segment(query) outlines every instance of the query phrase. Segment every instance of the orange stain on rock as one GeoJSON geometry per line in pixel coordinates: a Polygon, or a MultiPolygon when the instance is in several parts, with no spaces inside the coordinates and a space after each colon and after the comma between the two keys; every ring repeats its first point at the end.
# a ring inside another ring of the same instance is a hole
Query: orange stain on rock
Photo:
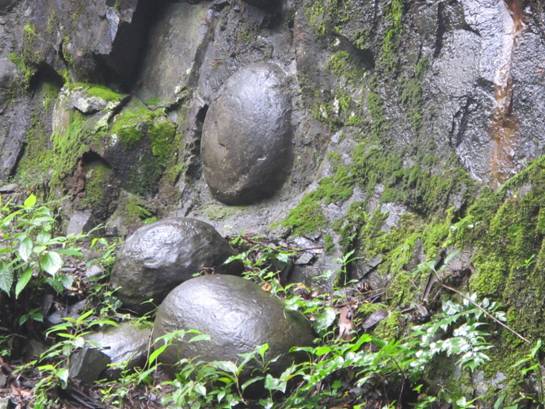
{"type": "Polygon", "coordinates": [[[511,176],[515,166],[514,157],[518,143],[517,132],[517,123],[516,118],[512,111],[513,83],[511,72],[511,68],[512,54],[515,47],[517,38],[524,28],[523,0],[504,0],[512,20],[512,28],[508,34],[510,37],[509,42],[504,49],[507,61],[503,66],[498,69],[495,90],[495,109],[491,119],[490,135],[492,140],[492,148],[490,157],[491,183],[494,188],[498,187],[511,176]]]}

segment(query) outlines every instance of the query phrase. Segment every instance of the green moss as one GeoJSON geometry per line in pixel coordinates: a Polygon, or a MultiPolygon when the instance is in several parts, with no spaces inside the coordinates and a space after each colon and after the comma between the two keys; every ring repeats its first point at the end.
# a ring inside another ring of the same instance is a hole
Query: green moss
{"type": "Polygon", "coordinates": [[[539,222],[545,206],[545,156],[534,162],[518,175],[509,181],[497,192],[485,191],[482,195],[469,209],[466,216],[453,226],[451,239],[458,247],[469,246],[476,250],[472,260],[475,270],[470,282],[471,289],[502,302],[512,313],[512,326],[529,338],[538,339],[545,329],[545,284],[542,278],[542,273],[545,269],[545,251],[544,236],[539,222]]]}
{"type": "Polygon", "coordinates": [[[333,238],[330,234],[326,234],[323,239],[324,245],[324,251],[327,253],[325,254],[330,254],[335,248],[335,243],[333,238]]]}
{"type": "Polygon", "coordinates": [[[404,326],[402,315],[397,311],[390,311],[387,317],[378,324],[374,331],[374,334],[383,339],[387,340],[391,340],[396,339],[402,334],[404,326]]]}
{"type": "Polygon", "coordinates": [[[364,73],[354,62],[350,54],[346,50],[341,50],[331,55],[328,63],[328,67],[331,71],[334,74],[338,77],[345,78],[351,81],[361,81],[364,75],[364,73]]]}
{"type": "Polygon", "coordinates": [[[37,38],[37,32],[36,28],[33,24],[29,23],[27,23],[23,26],[23,30],[24,36],[29,38],[34,39],[36,36],[37,38]]]}
{"type": "Polygon", "coordinates": [[[86,171],[86,175],[85,192],[80,204],[85,208],[96,210],[103,207],[106,203],[107,199],[107,187],[112,176],[113,172],[109,167],[99,162],[92,164],[86,171]]]}
{"type": "Polygon", "coordinates": [[[42,97],[42,105],[46,111],[50,111],[52,108],[57,98],[59,93],[59,89],[54,85],[47,82],[43,84],[42,97]]]}
{"type": "Polygon", "coordinates": [[[333,1],[327,0],[329,1],[313,1],[310,5],[305,8],[305,14],[311,26],[314,30],[318,36],[322,37],[326,35],[328,30],[328,8],[333,1]]]}
{"type": "Polygon", "coordinates": [[[398,307],[406,307],[416,300],[422,290],[421,286],[422,274],[417,272],[411,272],[401,271],[396,274],[388,285],[386,297],[390,305],[398,307]]]}
{"type": "Polygon", "coordinates": [[[154,222],[156,218],[154,214],[150,209],[146,207],[145,203],[135,195],[130,195],[127,200],[125,208],[127,217],[131,220],[136,221],[141,221],[145,222],[148,220],[153,219],[149,222],[154,222]]]}
{"type": "Polygon", "coordinates": [[[157,190],[159,181],[165,170],[169,168],[174,172],[178,169],[176,161],[178,149],[178,143],[179,137],[176,131],[176,125],[165,117],[163,110],[152,111],[141,104],[124,109],[115,118],[110,131],[129,151],[135,149],[141,149],[141,145],[149,145],[150,155],[139,156],[139,164],[134,166],[134,171],[127,175],[125,188],[134,193],[145,195],[157,190]]]}
{"type": "Polygon", "coordinates": [[[157,97],[153,97],[155,98],[150,98],[144,101],[144,104],[148,106],[154,107],[158,107],[162,105],[161,99],[157,97]]]}
{"type": "Polygon", "coordinates": [[[281,224],[286,227],[290,228],[293,235],[303,235],[315,232],[326,226],[327,220],[324,215],[318,198],[311,193],[304,196],[300,203],[290,211],[286,219],[283,220],[281,224]]]}
{"type": "Polygon", "coordinates": [[[379,57],[379,64],[382,69],[387,72],[392,72],[396,69],[398,62],[398,49],[402,30],[403,4],[403,0],[391,0],[385,16],[388,26],[383,39],[380,56],[379,57]]]}
{"type": "Polygon", "coordinates": [[[86,129],[86,119],[82,114],[76,111],[71,111],[67,128],[65,133],[59,134],[53,134],[51,138],[53,149],[52,155],[54,159],[52,169],[52,185],[59,185],[65,177],[71,175],[76,165],[83,154],[89,150],[86,129]]]}
{"type": "Polygon", "coordinates": [[[48,17],[47,22],[46,31],[48,34],[52,34],[58,29],[59,25],[59,19],[55,9],[51,9],[51,11],[48,17]]]}
{"type": "Polygon", "coordinates": [[[414,130],[417,131],[420,129],[422,122],[423,99],[422,98],[422,81],[428,66],[428,61],[424,58],[419,60],[414,69],[414,73],[410,78],[401,78],[401,102],[407,111],[409,119],[414,130]]]}
{"type": "Polygon", "coordinates": [[[118,102],[127,96],[126,95],[113,90],[103,85],[97,84],[91,84],[78,82],[76,83],[70,83],[69,87],[73,90],[80,89],[84,90],[89,96],[100,98],[108,102],[118,102]]]}
{"type": "Polygon", "coordinates": [[[39,187],[43,186],[50,176],[50,169],[52,161],[52,157],[49,148],[49,135],[45,132],[45,128],[41,121],[40,116],[36,114],[32,118],[32,123],[25,137],[25,142],[23,154],[18,164],[17,168],[16,179],[18,183],[35,191],[37,191],[39,187]]]}
{"type": "Polygon", "coordinates": [[[376,139],[380,139],[387,130],[387,123],[385,119],[383,104],[381,97],[377,93],[370,91],[367,97],[367,106],[371,119],[371,127],[370,131],[371,137],[376,139]]]}
{"type": "Polygon", "coordinates": [[[486,259],[477,262],[477,266],[471,277],[469,285],[470,290],[483,296],[494,297],[501,293],[504,287],[506,265],[502,260],[498,260],[491,257],[486,257],[486,259]]]}
{"type": "Polygon", "coordinates": [[[176,149],[175,146],[173,150],[173,143],[176,132],[176,125],[171,121],[164,117],[158,117],[153,120],[148,129],[148,135],[150,139],[152,154],[161,166],[166,166],[168,159],[176,149]]]}
{"type": "Polygon", "coordinates": [[[286,227],[290,228],[293,234],[298,235],[302,235],[314,232],[325,226],[327,221],[321,208],[322,204],[328,204],[346,201],[353,194],[353,176],[347,166],[338,166],[333,176],[323,178],[319,183],[317,189],[305,195],[301,201],[295,208],[291,210],[287,217],[281,224],[286,227]]]}
{"type": "Polygon", "coordinates": [[[111,132],[119,137],[122,142],[131,147],[144,138],[148,129],[153,123],[154,118],[159,115],[144,106],[139,106],[124,110],[116,116],[112,125],[111,132]]]}
{"type": "Polygon", "coordinates": [[[360,314],[366,317],[378,311],[383,310],[387,310],[388,306],[384,304],[378,303],[365,302],[359,306],[358,309],[358,314],[360,314]]]}
{"type": "Polygon", "coordinates": [[[327,0],[311,0],[305,8],[305,14],[310,25],[314,30],[317,35],[321,38],[326,36],[331,33],[339,33],[352,16],[351,9],[353,5],[351,1],[327,0]]]}
{"type": "Polygon", "coordinates": [[[22,89],[27,89],[30,85],[30,83],[37,71],[36,67],[32,64],[27,61],[23,56],[13,52],[8,54],[9,60],[16,66],[18,70],[21,74],[23,78],[22,89]]]}

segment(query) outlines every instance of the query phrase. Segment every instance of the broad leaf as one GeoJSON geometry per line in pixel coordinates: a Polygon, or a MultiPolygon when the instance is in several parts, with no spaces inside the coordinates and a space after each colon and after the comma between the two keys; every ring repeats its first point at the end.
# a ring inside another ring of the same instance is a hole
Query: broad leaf
{"type": "Polygon", "coordinates": [[[53,251],[50,251],[43,254],[40,258],[40,267],[49,274],[53,276],[62,268],[63,264],[62,259],[59,254],[53,251]]]}
{"type": "Polygon", "coordinates": [[[150,355],[148,359],[148,366],[151,366],[159,357],[168,347],[170,345],[166,344],[163,344],[165,345],[162,345],[153,351],[150,355]]]}
{"type": "Polygon", "coordinates": [[[37,201],[37,197],[33,194],[31,194],[25,201],[23,205],[25,209],[30,209],[34,207],[37,201]]]}
{"type": "Polygon", "coordinates": [[[15,297],[18,298],[19,294],[22,292],[29,282],[32,276],[32,268],[27,268],[19,278],[16,285],[15,290],[15,297]]]}
{"type": "Polygon", "coordinates": [[[336,310],[330,307],[327,307],[323,312],[316,317],[316,328],[318,332],[324,331],[331,327],[335,321],[336,317],[336,310]]]}
{"type": "Polygon", "coordinates": [[[2,261],[0,261],[0,290],[4,291],[5,293],[9,295],[11,288],[13,284],[13,271],[9,268],[8,264],[2,261]]]}
{"type": "Polygon", "coordinates": [[[287,383],[279,379],[273,377],[269,374],[268,373],[265,379],[265,388],[270,391],[274,391],[276,390],[281,392],[284,393],[286,389],[287,385],[287,383]]]}
{"type": "Polygon", "coordinates": [[[18,250],[18,253],[21,259],[26,262],[29,260],[32,253],[33,245],[32,238],[31,240],[28,236],[20,242],[18,250]]]}

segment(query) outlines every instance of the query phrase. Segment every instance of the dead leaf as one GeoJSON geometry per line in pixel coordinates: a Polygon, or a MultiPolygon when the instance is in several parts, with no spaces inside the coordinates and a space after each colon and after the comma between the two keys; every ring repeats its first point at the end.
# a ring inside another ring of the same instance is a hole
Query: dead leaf
{"type": "Polygon", "coordinates": [[[347,340],[353,339],[352,338],[354,328],[352,320],[352,309],[348,306],[343,306],[339,311],[339,338],[347,340]]]}

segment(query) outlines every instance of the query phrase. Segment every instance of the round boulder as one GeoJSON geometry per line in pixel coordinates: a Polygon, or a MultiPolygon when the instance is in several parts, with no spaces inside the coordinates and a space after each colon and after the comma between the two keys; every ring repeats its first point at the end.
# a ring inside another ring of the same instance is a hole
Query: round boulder
{"type": "Polygon", "coordinates": [[[285,310],[282,301],[266,292],[254,283],[239,277],[223,275],[209,275],[195,278],[180,285],[168,295],[158,309],[154,325],[152,340],[174,330],[184,330],[195,329],[209,336],[211,340],[191,343],[186,339],[174,341],[159,358],[167,364],[174,364],[183,358],[197,358],[207,361],[224,360],[237,361],[241,354],[253,351],[260,345],[269,344],[268,358],[281,357],[271,367],[274,373],[280,372],[292,363],[295,357],[287,353],[293,346],[310,346],[313,339],[313,331],[310,324],[303,315],[297,312],[285,310]]]}
{"type": "Polygon", "coordinates": [[[228,79],[211,105],[204,122],[201,149],[205,179],[213,195],[219,200],[227,204],[248,204],[272,195],[282,184],[289,170],[291,162],[291,137],[290,114],[291,107],[285,74],[276,64],[260,63],[248,66],[240,70],[228,79]]]}
{"type": "Polygon", "coordinates": [[[133,233],[126,241],[120,252],[112,273],[111,281],[114,287],[119,287],[117,295],[125,305],[136,310],[146,309],[140,304],[152,297],[157,304],[177,285],[191,278],[197,272],[211,268],[218,272],[233,274],[240,273],[241,267],[239,263],[223,264],[227,258],[233,255],[233,251],[226,240],[210,225],[198,220],[186,218],[167,219],[142,227],[133,233]]]}

